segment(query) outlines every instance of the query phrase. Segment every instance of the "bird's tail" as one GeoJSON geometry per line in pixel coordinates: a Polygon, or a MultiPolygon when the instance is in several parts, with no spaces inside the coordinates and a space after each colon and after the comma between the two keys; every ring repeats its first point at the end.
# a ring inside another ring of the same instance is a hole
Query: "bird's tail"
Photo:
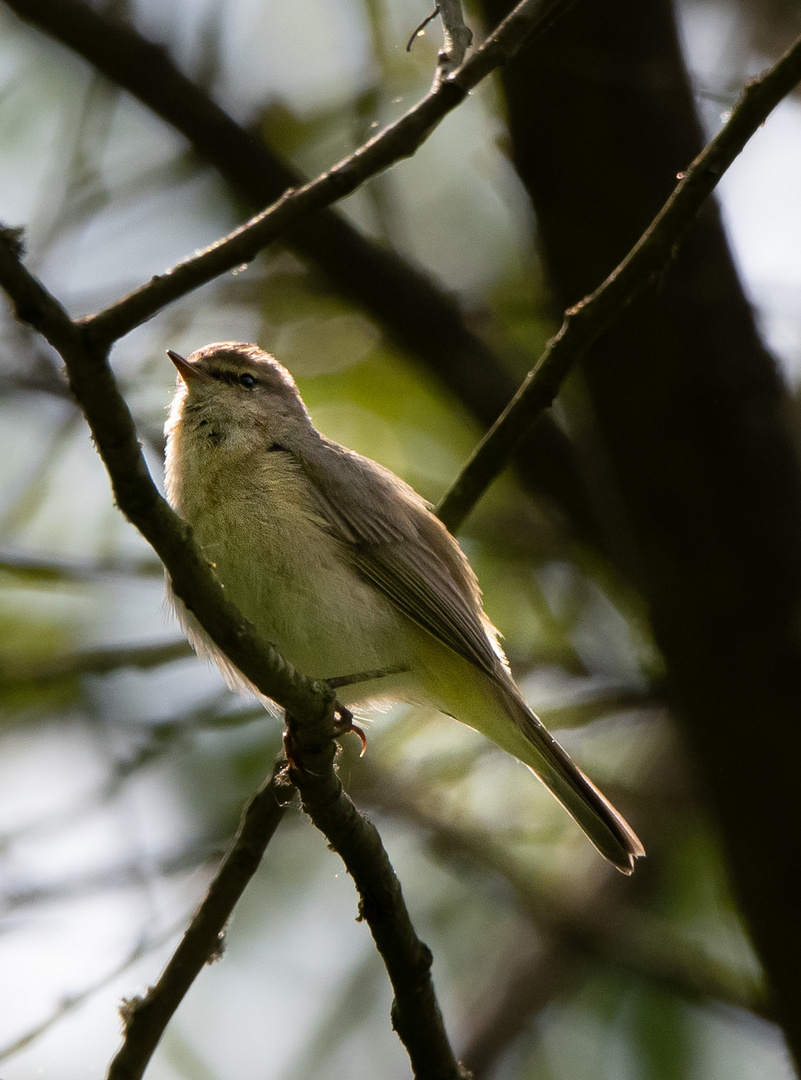
{"type": "Polygon", "coordinates": [[[645,856],[644,846],[626,821],[574,762],[536,716],[515,693],[502,687],[502,704],[522,737],[515,740],[507,727],[506,733],[515,745],[505,745],[507,739],[501,743],[532,770],[572,816],[601,854],[626,875],[633,873],[636,859],[645,856]]]}

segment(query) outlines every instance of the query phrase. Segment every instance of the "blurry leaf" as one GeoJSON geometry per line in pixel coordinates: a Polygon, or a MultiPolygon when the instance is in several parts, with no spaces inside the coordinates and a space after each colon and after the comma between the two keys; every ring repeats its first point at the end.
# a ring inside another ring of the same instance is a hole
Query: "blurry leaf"
{"type": "Polygon", "coordinates": [[[684,1004],[669,996],[644,986],[637,996],[633,1007],[632,1040],[632,1051],[638,1060],[638,1066],[643,1080],[688,1080],[696,1074],[696,1063],[698,1055],[693,1014],[684,1004]]]}

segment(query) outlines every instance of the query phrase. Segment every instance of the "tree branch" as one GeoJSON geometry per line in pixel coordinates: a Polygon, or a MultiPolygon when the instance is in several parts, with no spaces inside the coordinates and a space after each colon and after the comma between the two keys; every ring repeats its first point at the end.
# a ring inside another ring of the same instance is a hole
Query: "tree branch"
{"type": "MultiPolygon", "coordinates": [[[[490,427],[517,390],[516,380],[494,352],[467,327],[457,302],[414,266],[363,236],[334,210],[322,210],[311,223],[298,222],[284,238],[289,245],[316,264],[328,277],[332,288],[359,305],[383,324],[398,346],[435,373],[484,426],[490,427]]],[[[20,18],[41,29],[78,54],[117,85],[125,89],[187,139],[196,153],[215,167],[241,199],[256,209],[278,199],[288,189],[301,187],[305,183],[259,137],[237,123],[177,68],[167,53],[129,26],[79,0],[4,0],[20,18]]],[[[570,440],[547,415],[520,444],[515,460],[523,482],[534,495],[544,495],[566,515],[579,539],[602,546],[570,440]]],[[[549,0],[528,40],[542,36],[577,0],[549,0]]]]}
{"type": "Polygon", "coordinates": [[[310,216],[352,193],[368,179],[406,157],[413,155],[444,117],[464,100],[471,90],[518,51],[538,26],[539,0],[523,0],[463,66],[449,76],[400,119],[316,179],[286,192],[265,210],[193,258],[180,263],[101,312],[82,321],[97,346],[114,341],[158,312],[161,308],[238,265],[251,261],[260,251],[310,216]]]}
{"type": "Polygon", "coordinates": [[[104,675],[118,670],[131,668],[148,669],[167,664],[193,655],[191,648],[185,641],[179,640],[161,644],[110,647],[77,651],[46,658],[36,657],[24,663],[15,660],[10,663],[0,656],[0,684],[6,689],[32,685],[37,687],[88,675],[104,675]]]}
{"type": "Polygon", "coordinates": [[[179,945],[159,979],[144,995],[124,1002],[122,1012],[124,1023],[124,1037],[122,1046],[110,1064],[106,1080],[140,1080],[169,1021],[203,967],[222,952],[225,926],[244,890],[258,868],[265,850],[282,819],[285,807],[276,795],[283,762],[278,761],[270,776],[251,800],[244,813],[235,839],[205,897],[186,930],[179,945]]]}
{"type": "Polygon", "coordinates": [[[801,81],[801,37],[768,72],[749,82],[725,126],[679,178],[679,184],[637,243],[601,286],[565,313],[564,322],[512,400],[476,449],[438,508],[439,515],[451,531],[456,531],[489,485],[504,468],[517,443],[539,413],[551,406],[567,373],[638,294],[666,268],[678,243],[730,165],[777,105],[801,81]]]}
{"type": "Polygon", "coordinates": [[[303,763],[303,769],[290,765],[289,776],[300,792],[303,808],[341,857],[359,892],[359,912],[368,924],[378,950],[384,962],[393,988],[392,1025],[407,1049],[416,1080],[468,1080],[469,1075],[456,1062],[444,1027],[431,976],[432,954],[416,935],[401,893],[401,887],[375,827],[362,816],[344,791],[338,776],[330,767],[333,746],[319,744],[308,727],[298,728],[291,717],[287,717],[290,738],[303,763]]]}

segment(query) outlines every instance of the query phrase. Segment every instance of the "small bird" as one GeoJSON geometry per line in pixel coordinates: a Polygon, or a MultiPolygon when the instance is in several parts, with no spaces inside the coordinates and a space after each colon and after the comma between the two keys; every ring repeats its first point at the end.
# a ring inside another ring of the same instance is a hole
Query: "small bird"
{"type": "MultiPolygon", "coordinates": [[[[169,503],[189,524],[228,595],[263,638],[275,644],[286,659],[304,675],[331,682],[343,707],[388,699],[432,706],[472,727],[526,764],[566,808],[599,851],[626,875],[645,850],[628,824],[564,751],[522,699],[493,626],[483,610],[477,579],[457,542],[413,489],[385,467],[326,438],[316,430],[292,377],[282,365],[256,345],[228,342],[207,345],[185,358],[168,350],[179,377],[166,428],[166,487],[169,503]]],[[[230,685],[238,689],[253,689],[173,595],[167,591],[193,648],[215,661],[230,685]]]]}

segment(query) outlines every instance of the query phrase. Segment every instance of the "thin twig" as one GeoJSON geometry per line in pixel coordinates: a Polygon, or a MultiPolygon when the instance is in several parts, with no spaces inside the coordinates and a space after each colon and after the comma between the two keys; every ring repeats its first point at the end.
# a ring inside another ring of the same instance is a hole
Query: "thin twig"
{"type": "Polygon", "coordinates": [[[409,38],[406,45],[406,52],[410,52],[416,39],[422,34],[426,26],[430,24],[440,13],[440,7],[438,3],[432,12],[421,21],[412,33],[409,38]]]}
{"type": "Polygon", "coordinates": [[[733,161],[776,106],[801,81],[801,41],[800,37],[771,69],[748,84],[725,126],[680,177],[673,193],[628,255],[598,289],[567,311],[561,329],[551,341],[509,405],[482,440],[437,509],[439,516],[452,531],[456,531],[489,485],[503,469],[518,442],[536,417],[552,404],[568,371],[584,356],[590,347],[643,289],[664,270],[680,240],[733,161]]]}
{"type": "Polygon", "coordinates": [[[260,251],[313,214],[354,192],[361,184],[403,158],[413,155],[443,118],[458,105],[487,76],[511,58],[539,28],[539,10],[542,0],[523,0],[459,69],[443,80],[409,112],[322,175],[299,188],[289,190],[271,206],[193,258],[181,262],[101,312],[82,321],[97,346],[109,344],[156,314],[161,308],[233,268],[251,261],[260,251]]]}
{"type": "Polygon", "coordinates": [[[118,670],[134,668],[145,670],[164,665],[193,655],[190,646],[184,641],[173,641],[167,643],[144,645],[110,647],[67,653],[43,659],[38,657],[23,663],[0,660],[0,683],[4,688],[31,685],[40,686],[81,676],[108,674],[118,670]]]}
{"type": "Polygon", "coordinates": [[[91,562],[82,563],[63,560],[34,558],[14,553],[0,551],[0,572],[6,572],[18,578],[30,580],[34,584],[67,585],[93,583],[104,577],[162,577],[163,568],[156,558],[146,559],[142,558],[134,559],[100,558],[91,562]]]}
{"type": "Polygon", "coordinates": [[[259,865],[267,845],[277,829],[284,812],[284,806],[277,796],[280,771],[284,763],[281,759],[245,810],[235,839],[205,897],[185,932],[179,945],[158,981],[142,996],[125,1002],[122,1012],[124,1021],[124,1039],[108,1070],[107,1080],[139,1080],[143,1073],[168,1023],[202,968],[221,952],[225,926],[234,908],[259,865]]]}

